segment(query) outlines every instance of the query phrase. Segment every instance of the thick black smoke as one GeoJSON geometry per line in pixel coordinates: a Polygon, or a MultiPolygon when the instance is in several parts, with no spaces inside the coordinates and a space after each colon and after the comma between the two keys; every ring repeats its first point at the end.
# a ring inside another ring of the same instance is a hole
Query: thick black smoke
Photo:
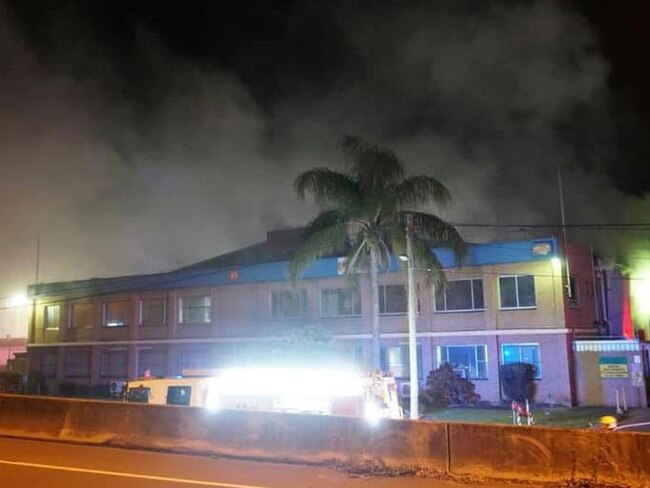
{"type": "MultiPolygon", "coordinates": [[[[627,197],[615,189],[606,172],[619,153],[612,121],[612,96],[607,86],[608,66],[601,57],[594,34],[580,15],[550,0],[524,2],[405,2],[336,2],[323,7],[297,5],[279,8],[264,30],[249,24],[238,29],[214,9],[178,13],[178,19],[157,20],[156,10],[122,6],[98,12],[80,2],[60,2],[64,6],[45,12],[39,2],[13,2],[0,9],[0,267],[4,270],[0,295],[33,280],[36,239],[41,238],[41,279],[47,281],[165,270],[261,240],[268,229],[304,224],[316,208],[296,202],[291,182],[299,172],[314,166],[342,164],[334,146],[343,133],[358,134],[396,149],[411,170],[436,175],[451,188],[455,201],[449,209],[434,209],[456,223],[559,223],[557,167],[563,168],[568,220],[581,223],[644,220],[648,201],[627,197]]],[[[558,229],[514,230],[461,227],[468,239],[486,239],[556,233],[558,229]]],[[[611,234],[572,229],[572,238],[613,250],[611,234]]]]}

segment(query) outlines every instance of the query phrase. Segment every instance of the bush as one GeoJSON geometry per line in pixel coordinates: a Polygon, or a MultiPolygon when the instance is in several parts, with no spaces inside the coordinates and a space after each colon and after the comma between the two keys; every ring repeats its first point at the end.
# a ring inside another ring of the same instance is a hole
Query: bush
{"type": "Polygon", "coordinates": [[[536,368],[533,365],[525,363],[512,363],[500,365],[500,379],[504,395],[509,400],[519,402],[523,402],[527,400],[532,403],[534,401],[537,385],[535,381],[536,368]]]}
{"type": "Polygon", "coordinates": [[[40,372],[36,371],[30,371],[27,378],[27,382],[25,386],[25,393],[32,395],[47,395],[47,387],[46,383],[45,378],[40,372]]]}
{"type": "Polygon", "coordinates": [[[471,406],[480,400],[480,395],[475,392],[475,385],[471,382],[457,375],[449,364],[444,363],[436,370],[430,371],[426,381],[425,388],[422,396],[425,403],[438,407],[445,407],[451,405],[471,406]]]}

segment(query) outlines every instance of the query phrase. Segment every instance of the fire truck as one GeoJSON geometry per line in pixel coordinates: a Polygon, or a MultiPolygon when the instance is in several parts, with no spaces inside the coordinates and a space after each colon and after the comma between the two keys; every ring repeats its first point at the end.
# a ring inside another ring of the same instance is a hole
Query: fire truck
{"type": "Polygon", "coordinates": [[[382,418],[400,419],[404,416],[398,400],[396,383],[394,377],[379,372],[366,375],[340,370],[282,368],[232,368],[221,370],[199,371],[185,371],[181,377],[171,378],[142,378],[129,381],[126,388],[126,401],[138,403],[200,407],[212,410],[238,410],[301,413],[362,417],[374,422],[382,418]]]}

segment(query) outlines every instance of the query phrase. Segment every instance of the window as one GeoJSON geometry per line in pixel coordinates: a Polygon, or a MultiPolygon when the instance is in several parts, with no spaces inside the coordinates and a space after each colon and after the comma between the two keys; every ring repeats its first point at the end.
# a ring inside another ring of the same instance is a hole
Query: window
{"type": "Polygon", "coordinates": [[[408,299],[405,286],[401,285],[383,285],[379,286],[379,309],[381,314],[402,314],[407,312],[408,308],[408,299]]]}
{"type": "Polygon", "coordinates": [[[488,379],[487,368],[487,353],[485,345],[447,345],[447,346],[437,346],[437,366],[446,363],[450,364],[455,371],[461,376],[468,379],[488,379]]]}
{"type": "Polygon", "coordinates": [[[569,279],[569,294],[568,303],[571,308],[580,308],[578,280],[577,277],[572,275],[569,279]]]}
{"type": "Polygon", "coordinates": [[[131,305],[130,301],[124,300],[111,301],[104,303],[104,325],[108,327],[121,327],[126,326],[129,322],[131,314],[131,305]]]}
{"type": "Polygon", "coordinates": [[[86,378],[90,376],[90,350],[86,349],[81,350],[72,350],[67,352],[65,356],[65,376],[71,378],[75,377],[82,378],[86,378]]]}
{"type": "Polygon", "coordinates": [[[502,352],[502,360],[503,364],[518,363],[524,363],[533,365],[536,369],[535,379],[541,379],[541,360],[539,344],[504,344],[501,346],[502,352]]]}
{"type": "Polygon", "coordinates": [[[80,303],[76,304],[71,304],[70,327],[76,328],[87,327],[92,327],[94,322],[93,317],[93,307],[91,303],[80,303]]]}
{"type": "Polygon", "coordinates": [[[339,288],[337,289],[323,289],[321,292],[321,308],[323,317],[355,316],[361,314],[361,308],[360,295],[358,290],[350,288],[339,288]]]}
{"type": "Polygon", "coordinates": [[[189,296],[180,298],[180,322],[184,324],[188,324],[209,323],[211,319],[211,298],[208,296],[189,296]]]}
{"type": "Polygon", "coordinates": [[[44,307],[44,325],[45,329],[59,329],[60,323],[60,305],[49,305],[44,307]]]}
{"type": "Polygon", "coordinates": [[[144,377],[147,369],[152,377],[163,377],[166,375],[167,367],[167,356],[166,351],[153,349],[141,349],[138,354],[138,373],[139,377],[144,377]]]}
{"type": "Polygon", "coordinates": [[[189,406],[191,398],[191,386],[169,386],[167,390],[167,396],[166,405],[176,405],[189,406]]]}
{"type": "Polygon", "coordinates": [[[483,280],[479,278],[478,279],[456,280],[448,281],[445,286],[436,288],[435,303],[436,312],[453,311],[461,311],[484,310],[483,285],[483,280]]]}
{"type": "Polygon", "coordinates": [[[152,299],[144,299],[140,301],[140,325],[166,325],[166,300],[163,298],[154,298],[152,299]]]}
{"type": "Polygon", "coordinates": [[[102,351],[101,362],[100,376],[104,378],[126,378],[128,375],[128,351],[125,349],[113,349],[109,350],[102,351]]]}
{"type": "MultiPolygon", "coordinates": [[[[381,348],[381,356],[380,360],[382,371],[391,371],[396,378],[410,378],[410,366],[409,345],[399,345],[397,346],[385,346],[381,348]]],[[[417,344],[417,352],[418,374],[423,376],[422,357],[422,346],[417,344]]]]}
{"type": "Polygon", "coordinates": [[[184,370],[209,369],[215,367],[215,360],[212,348],[206,347],[197,347],[197,348],[181,350],[178,356],[178,361],[179,371],[182,375],[184,370]]]}
{"type": "Polygon", "coordinates": [[[522,275],[520,276],[511,276],[499,277],[499,283],[500,305],[502,309],[525,308],[534,308],[536,305],[534,279],[533,275],[522,275]]]}
{"type": "Polygon", "coordinates": [[[41,358],[41,366],[40,370],[41,374],[45,377],[52,378],[57,376],[57,353],[45,353],[41,358]]]}
{"type": "Polygon", "coordinates": [[[141,387],[131,388],[128,390],[127,399],[128,402],[137,403],[145,403],[145,404],[149,403],[149,400],[151,389],[146,387],[140,386],[141,387]]]}
{"type": "Polygon", "coordinates": [[[307,297],[306,290],[276,290],[271,292],[271,317],[275,319],[288,319],[305,317],[306,313],[306,305],[307,297]]]}

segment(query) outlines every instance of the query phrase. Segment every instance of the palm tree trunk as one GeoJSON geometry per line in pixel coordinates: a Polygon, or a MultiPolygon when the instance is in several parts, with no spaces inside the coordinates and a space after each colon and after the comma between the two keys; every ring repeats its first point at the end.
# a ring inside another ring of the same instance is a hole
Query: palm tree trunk
{"type": "Polygon", "coordinates": [[[381,369],[380,327],[379,318],[379,296],[378,273],[378,260],[375,252],[371,251],[370,256],[371,260],[370,264],[371,298],[372,307],[371,311],[372,325],[372,355],[373,367],[376,371],[381,369]]]}

